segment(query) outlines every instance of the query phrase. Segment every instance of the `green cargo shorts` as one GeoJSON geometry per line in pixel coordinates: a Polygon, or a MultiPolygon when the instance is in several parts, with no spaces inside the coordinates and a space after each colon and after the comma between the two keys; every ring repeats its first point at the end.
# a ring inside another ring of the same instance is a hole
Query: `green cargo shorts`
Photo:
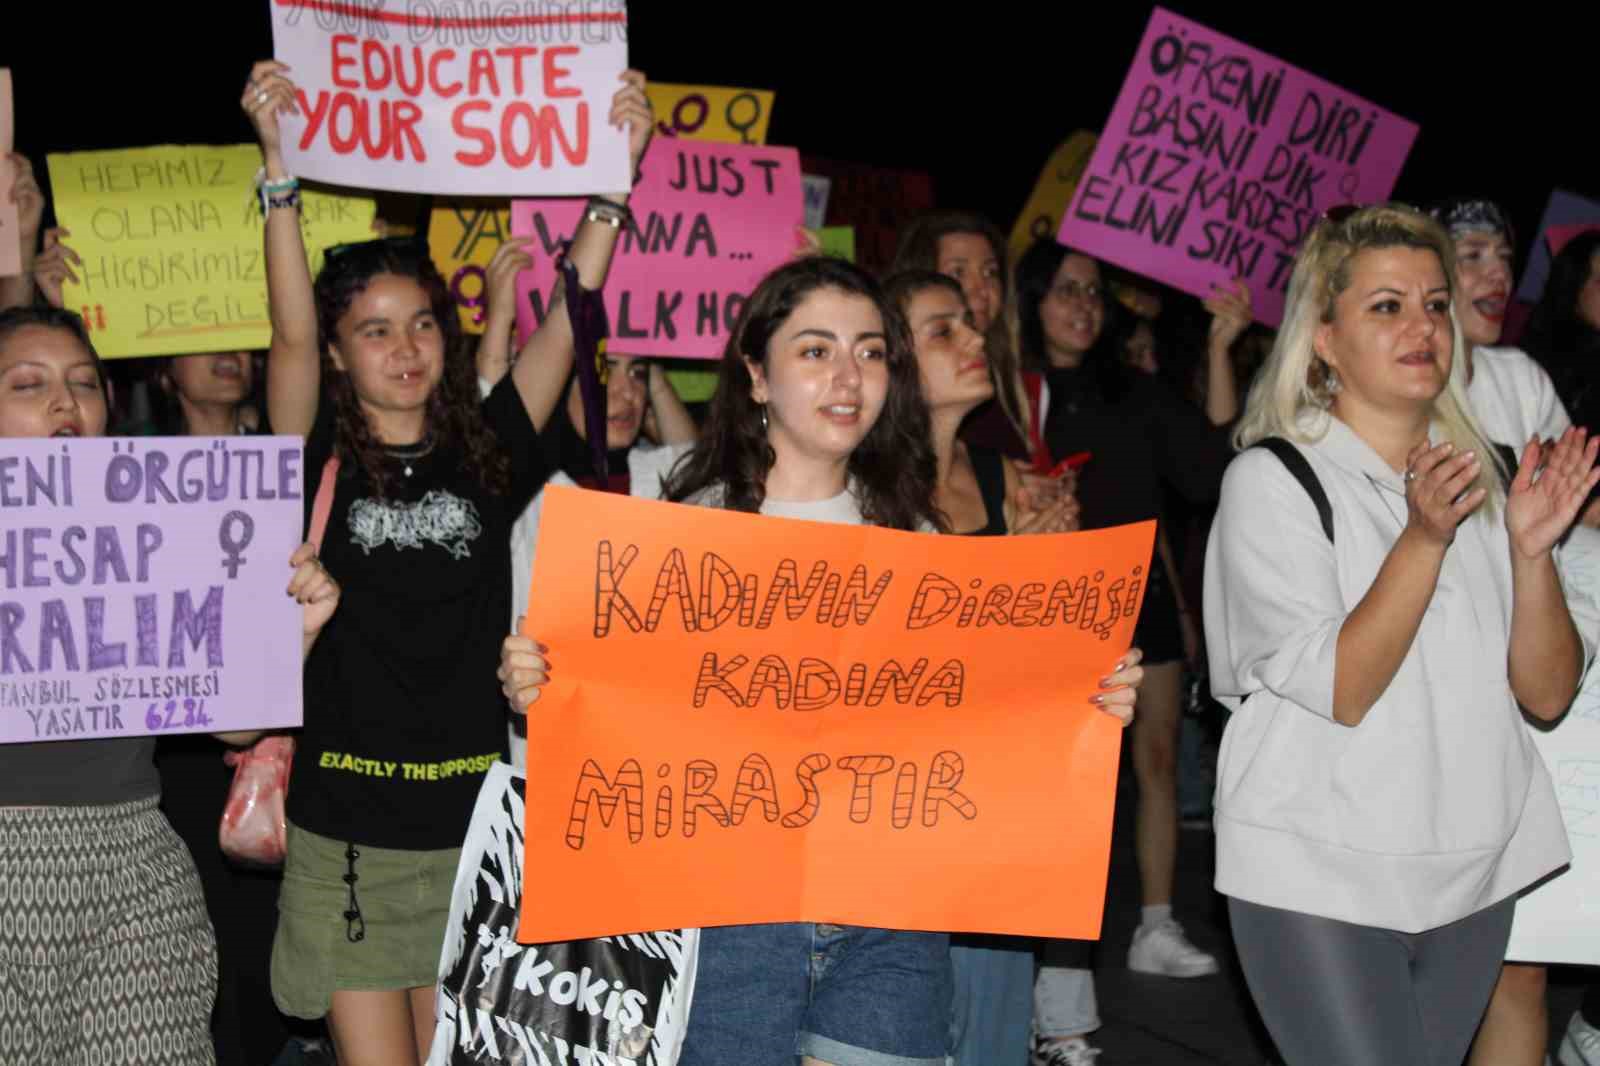
{"type": "Polygon", "coordinates": [[[327,1015],[333,991],[405,989],[435,985],[460,848],[426,851],[396,850],[357,845],[355,895],[360,921],[348,921],[350,887],[344,880],[351,867],[346,844],[288,824],[287,850],[271,964],[272,997],[283,1014],[312,1020],[327,1015]]]}

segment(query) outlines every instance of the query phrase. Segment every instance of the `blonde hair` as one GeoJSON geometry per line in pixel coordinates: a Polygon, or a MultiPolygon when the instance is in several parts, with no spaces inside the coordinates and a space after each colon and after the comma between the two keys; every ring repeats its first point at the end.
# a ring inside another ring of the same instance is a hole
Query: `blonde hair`
{"type": "Polygon", "coordinates": [[[1294,260],[1283,320],[1272,349],[1249,390],[1245,411],[1234,433],[1234,446],[1240,450],[1273,435],[1309,444],[1321,438],[1328,428],[1331,369],[1314,352],[1314,336],[1319,325],[1332,321],[1336,298],[1349,286],[1351,262],[1364,251],[1400,247],[1429,250],[1437,255],[1451,293],[1452,361],[1446,388],[1434,399],[1430,416],[1440,426],[1443,438],[1460,450],[1472,450],[1483,460],[1475,485],[1486,490],[1486,509],[1493,514],[1504,500],[1503,477],[1509,476],[1498,453],[1473,418],[1466,396],[1466,357],[1463,337],[1454,311],[1455,271],[1453,243],[1440,224],[1409,206],[1391,203],[1363,208],[1337,220],[1324,218],[1312,231],[1294,260]],[[1319,412],[1320,417],[1305,419],[1307,411],[1319,412]]]}

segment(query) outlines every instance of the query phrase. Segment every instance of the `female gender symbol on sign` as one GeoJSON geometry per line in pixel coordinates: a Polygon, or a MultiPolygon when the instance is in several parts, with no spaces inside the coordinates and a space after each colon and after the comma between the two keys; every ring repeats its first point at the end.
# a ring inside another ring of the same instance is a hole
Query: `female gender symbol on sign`
{"type": "Polygon", "coordinates": [[[485,318],[486,292],[486,273],[483,267],[473,264],[468,264],[458,269],[452,277],[449,288],[451,295],[459,306],[473,309],[473,323],[481,325],[485,318]],[[467,278],[475,278],[480,288],[476,296],[467,296],[464,290],[464,283],[467,278]]]}
{"type": "MultiPolygon", "coordinates": [[[[657,121],[658,132],[666,136],[692,135],[703,127],[710,116],[710,106],[705,94],[693,93],[680,98],[672,109],[670,120],[657,121]]],[[[724,111],[724,120],[729,128],[739,134],[741,143],[748,144],[754,143],[751,131],[761,122],[762,106],[760,99],[755,93],[744,90],[729,100],[724,111]],[[736,115],[742,104],[749,118],[742,123],[736,115]]]]}
{"type": "Polygon", "coordinates": [[[235,579],[239,567],[247,562],[242,553],[253,539],[255,523],[253,518],[243,511],[233,510],[226,514],[221,523],[218,536],[219,542],[225,553],[221,564],[227,568],[229,579],[235,579]],[[239,528],[238,534],[234,535],[231,531],[236,523],[239,528]]]}

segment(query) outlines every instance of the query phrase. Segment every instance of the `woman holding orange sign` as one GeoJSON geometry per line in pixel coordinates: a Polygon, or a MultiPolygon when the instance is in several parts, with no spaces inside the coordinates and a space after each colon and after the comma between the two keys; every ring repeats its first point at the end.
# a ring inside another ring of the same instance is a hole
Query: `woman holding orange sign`
{"type": "MultiPolygon", "coordinates": [[[[876,282],[847,262],[810,257],[774,270],[753,292],[729,341],[702,440],[677,468],[668,493],[675,500],[785,517],[933,532],[950,525],[935,503],[935,462],[911,339],[876,282]]],[[[702,931],[698,977],[681,1066],[734,1062],[763,1066],[790,1066],[794,1063],[876,1066],[945,1062],[952,981],[946,934],[789,923],[722,927],[702,931]]],[[[500,679],[513,706],[526,709],[544,682],[545,661],[533,639],[513,636],[503,646],[500,679]]],[[[1114,668],[1095,704],[1125,722],[1131,718],[1141,668],[1125,661],[1114,668]]]]}

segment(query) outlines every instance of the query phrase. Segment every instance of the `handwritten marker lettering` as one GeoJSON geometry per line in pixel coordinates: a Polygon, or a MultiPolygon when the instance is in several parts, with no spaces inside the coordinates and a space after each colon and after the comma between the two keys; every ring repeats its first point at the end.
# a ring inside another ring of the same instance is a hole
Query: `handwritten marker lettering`
{"type": "Polygon", "coordinates": [[[1417,126],[1306,72],[1159,7],[1152,14],[1125,83],[1060,225],[1061,242],[1205,298],[1217,284],[1241,276],[1250,286],[1257,317],[1270,326],[1279,322],[1293,254],[1325,210],[1336,203],[1385,201],[1417,132],[1417,126]]]}
{"type": "Polygon", "coordinates": [[[0,449],[0,510],[13,519],[0,525],[0,743],[289,726],[300,721],[301,609],[283,593],[289,556],[300,540],[303,518],[302,444],[293,438],[255,437],[244,443],[233,438],[7,440],[0,449]],[[261,553],[278,554],[277,565],[261,566],[261,553]]]}
{"type": "Polygon", "coordinates": [[[522,911],[518,938],[529,943],[606,935],[617,930],[776,921],[819,921],[892,927],[1093,936],[1100,925],[1121,728],[1091,701],[1132,637],[1153,541],[1153,524],[997,542],[778,518],[636,500],[554,486],[547,488],[526,633],[548,645],[555,665],[539,705],[561,726],[530,747],[528,775],[559,790],[558,802],[526,805],[525,860],[542,884],[537,905],[522,911]],[[1060,892],[986,908],[1023,869],[1046,869],[1060,892]],[[608,889],[607,870],[649,880],[651,893],[608,889]],[[691,868],[704,874],[679,889],[665,871],[691,868]]]}
{"type": "MultiPolygon", "coordinates": [[[[653,140],[642,165],[643,176],[630,201],[633,218],[624,226],[604,297],[613,329],[608,349],[617,353],[706,358],[719,355],[750,290],[763,274],[792,256],[795,230],[803,221],[803,198],[798,158],[793,149],[703,142],[679,137],[653,140]]],[[[511,216],[513,234],[532,239],[534,267],[518,275],[518,337],[526,338],[547,315],[560,244],[575,232],[583,205],[569,200],[513,200],[511,216]]]]}

